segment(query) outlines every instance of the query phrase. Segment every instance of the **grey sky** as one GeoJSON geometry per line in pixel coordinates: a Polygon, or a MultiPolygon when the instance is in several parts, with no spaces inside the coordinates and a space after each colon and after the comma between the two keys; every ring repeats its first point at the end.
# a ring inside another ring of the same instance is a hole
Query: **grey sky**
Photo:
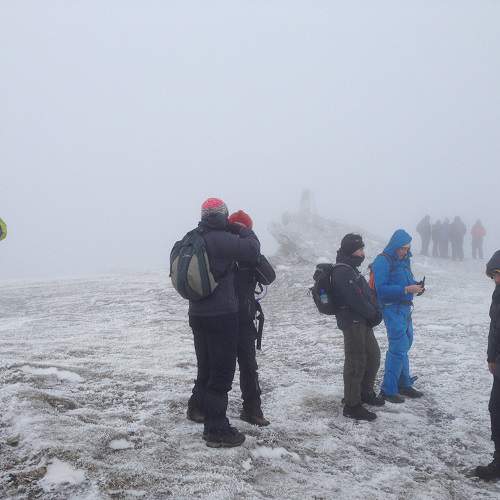
{"type": "Polygon", "coordinates": [[[221,196],[232,209],[244,208],[253,216],[265,250],[271,254],[275,246],[265,228],[285,210],[296,205],[303,187],[315,191],[318,208],[325,216],[351,221],[387,237],[398,226],[411,230],[425,212],[435,217],[462,215],[469,225],[480,216],[489,231],[488,250],[500,247],[500,220],[494,199],[500,182],[500,29],[500,3],[492,0],[399,2],[267,1],[188,2],[74,1],[0,1],[0,214],[9,224],[10,237],[0,244],[1,278],[87,274],[115,269],[166,267],[171,244],[198,221],[200,203],[208,196],[221,196]]]}

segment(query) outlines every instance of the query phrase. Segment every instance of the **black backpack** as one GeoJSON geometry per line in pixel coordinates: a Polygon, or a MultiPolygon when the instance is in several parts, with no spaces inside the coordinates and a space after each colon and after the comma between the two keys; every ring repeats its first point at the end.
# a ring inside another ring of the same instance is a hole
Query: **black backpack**
{"type": "Polygon", "coordinates": [[[327,263],[322,263],[317,265],[313,277],[314,283],[310,290],[314,302],[319,312],[326,315],[334,315],[338,313],[339,307],[335,299],[334,292],[334,269],[341,266],[351,267],[346,264],[340,263],[335,264],[327,263]]]}
{"type": "Polygon", "coordinates": [[[182,297],[188,300],[195,301],[199,301],[211,295],[216,288],[218,284],[211,271],[205,241],[202,235],[204,229],[196,228],[185,235],[183,239],[176,242],[173,247],[170,256],[170,276],[173,286],[182,297]]]}

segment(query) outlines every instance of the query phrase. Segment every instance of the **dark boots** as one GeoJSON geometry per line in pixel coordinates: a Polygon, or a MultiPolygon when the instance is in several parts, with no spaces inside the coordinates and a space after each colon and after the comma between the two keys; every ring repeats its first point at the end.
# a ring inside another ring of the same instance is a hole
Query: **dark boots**
{"type": "Polygon", "coordinates": [[[405,400],[405,398],[399,394],[389,395],[385,394],[382,390],[380,393],[380,397],[387,401],[397,404],[403,403],[405,400]]]}
{"type": "Polygon", "coordinates": [[[344,407],[343,414],[345,417],[350,418],[357,420],[361,420],[372,421],[376,419],[377,415],[370,411],[365,408],[361,404],[354,406],[349,406],[345,405],[344,407]]]}
{"type": "Polygon", "coordinates": [[[363,403],[367,404],[367,405],[380,407],[385,405],[385,401],[383,397],[379,396],[376,395],[374,391],[371,394],[364,396],[361,397],[363,403]]]}
{"type": "Polygon", "coordinates": [[[188,406],[187,413],[187,418],[192,421],[196,423],[204,423],[205,421],[205,416],[202,411],[198,408],[194,406],[188,406]]]}
{"type": "Polygon", "coordinates": [[[417,390],[412,387],[400,387],[399,392],[402,395],[408,397],[412,399],[415,399],[423,397],[423,393],[417,390]]]}
{"type": "Polygon", "coordinates": [[[240,414],[240,419],[254,425],[261,427],[268,426],[271,422],[265,418],[261,410],[255,411],[249,411],[244,408],[240,414]]]}
{"type": "Polygon", "coordinates": [[[218,429],[210,431],[204,431],[203,438],[206,442],[206,446],[213,448],[223,448],[236,447],[241,445],[245,440],[245,435],[232,426],[227,427],[222,429],[218,429]]]}
{"type": "Polygon", "coordinates": [[[491,480],[500,479],[500,452],[495,452],[493,461],[485,466],[478,466],[475,471],[475,475],[480,478],[484,480],[491,480]]]}
{"type": "MultiPolygon", "coordinates": [[[[240,414],[240,419],[249,423],[257,426],[262,427],[270,425],[270,421],[265,418],[260,408],[254,409],[249,409],[243,408],[240,414]]],[[[205,423],[205,416],[201,409],[197,406],[190,400],[188,404],[187,415],[188,420],[190,420],[196,423],[205,423]]]]}

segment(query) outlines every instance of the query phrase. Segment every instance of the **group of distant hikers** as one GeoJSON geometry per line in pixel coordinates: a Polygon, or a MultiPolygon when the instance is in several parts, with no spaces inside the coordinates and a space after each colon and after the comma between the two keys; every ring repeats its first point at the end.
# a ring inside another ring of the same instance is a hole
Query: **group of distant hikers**
{"type": "MultiPolygon", "coordinates": [[[[430,216],[426,215],[418,224],[416,229],[420,236],[422,244],[421,251],[422,255],[429,256],[429,248],[432,240],[432,256],[443,258],[462,261],[464,260],[464,241],[467,231],[467,227],[460,217],[456,216],[452,222],[446,217],[442,223],[439,219],[433,224],[431,224],[430,216]]],[[[486,231],[479,218],[471,229],[472,255],[473,259],[483,259],[483,240],[486,235],[486,231]]]]}
{"type": "MultiPolygon", "coordinates": [[[[207,446],[216,448],[240,446],[245,440],[245,435],[230,425],[227,415],[228,393],[231,389],[237,361],[239,366],[242,401],[241,419],[257,426],[266,426],[271,423],[263,415],[255,343],[261,329],[254,324],[256,316],[263,320],[262,310],[255,297],[256,286],[267,286],[275,280],[275,273],[267,259],[262,255],[251,217],[241,210],[229,215],[227,205],[219,198],[209,198],[202,205],[199,225],[173,246],[170,258],[170,273],[173,285],[182,297],[189,299],[189,323],[193,333],[197,364],[197,376],[187,406],[187,418],[195,422],[204,424],[203,438],[207,446]]],[[[359,270],[365,258],[363,238],[358,234],[347,234],[342,239],[335,263],[317,265],[311,292],[319,311],[335,315],[339,329],[343,332],[345,357],[343,377],[344,383],[343,416],[357,420],[374,421],[378,415],[364,406],[381,407],[387,402],[397,404],[404,403],[405,398],[422,398],[424,393],[414,388],[415,378],[411,374],[408,354],[413,342],[412,314],[414,297],[425,293],[425,278],[417,283],[411,268],[411,235],[399,228],[392,236],[384,251],[378,255],[370,266],[370,280],[366,280],[359,270]],[[383,321],[387,330],[388,348],[385,358],[385,369],[380,392],[376,394],[374,386],[380,363],[380,349],[372,329],[383,321]]],[[[488,368],[494,376],[489,406],[492,436],[495,446],[494,459],[489,465],[477,467],[476,474],[483,479],[500,478],[500,250],[493,255],[485,269],[496,285],[490,311],[491,319],[487,355],[488,368]]]]}

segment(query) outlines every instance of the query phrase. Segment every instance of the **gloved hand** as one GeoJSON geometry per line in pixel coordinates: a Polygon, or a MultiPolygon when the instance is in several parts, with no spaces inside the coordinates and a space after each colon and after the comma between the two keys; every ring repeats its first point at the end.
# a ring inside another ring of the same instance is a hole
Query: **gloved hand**
{"type": "Polygon", "coordinates": [[[377,315],[371,320],[367,322],[369,327],[372,328],[376,327],[377,326],[382,322],[383,318],[382,314],[379,312],[377,312],[377,315]]]}
{"type": "Polygon", "coordinates": [[[229,223],[227,227],[227,228],[231,233],[239,235],[241,237],[248,237],[251,233],[252,235],[253,231],[242,224],[238,223],[229,223]]]}

